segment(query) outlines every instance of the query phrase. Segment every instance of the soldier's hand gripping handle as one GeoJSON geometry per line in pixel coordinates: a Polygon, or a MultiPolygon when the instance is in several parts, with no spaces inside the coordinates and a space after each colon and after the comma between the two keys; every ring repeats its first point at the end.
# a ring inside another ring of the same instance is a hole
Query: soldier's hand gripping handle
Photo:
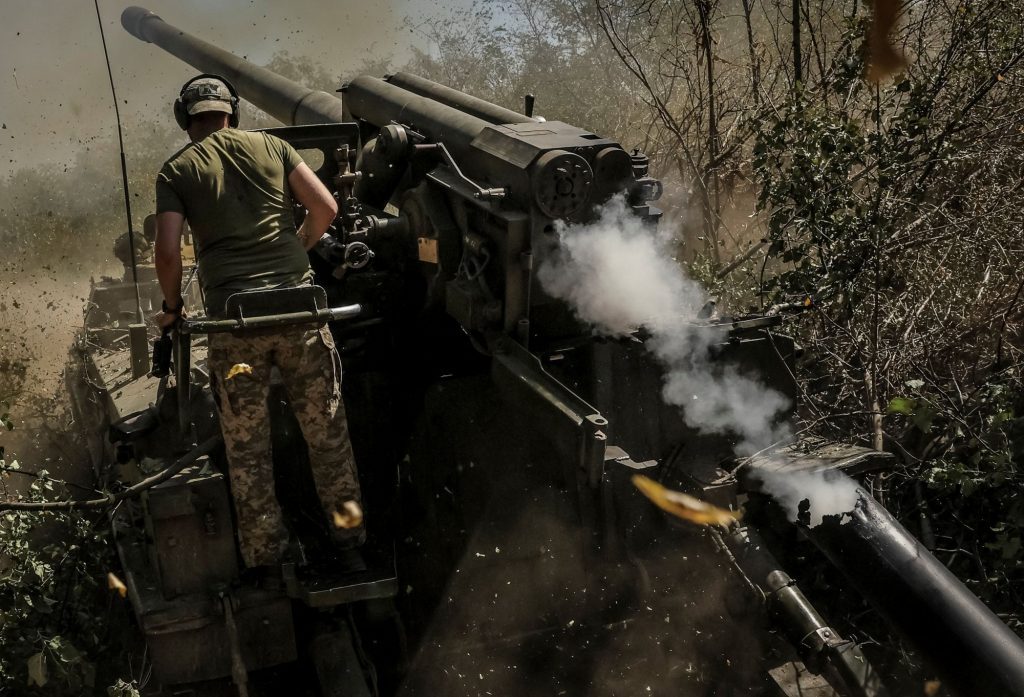
{"type": "Polygon", "coordinates": [[[171,333],[186,315],[184,308],[184,301],[179,297],[178,301],[173,308],[168,306],[166,300],[162,303],[162,311],[155,316],[154,320],[161,330],[161,337],[153,341],[152,364],[151,376],[161,378],[170,374],[173,352],[173,339],[171,333]]]}
{"type": "Polygon", "coordinates": [[[171,334],[174,325],[168,325],[162,329],[161,336],[153,341],[152,358],[152,369],[150,373],[152,377],[162,378],[170,374],[173,350],[173,340],[171,334]]]}

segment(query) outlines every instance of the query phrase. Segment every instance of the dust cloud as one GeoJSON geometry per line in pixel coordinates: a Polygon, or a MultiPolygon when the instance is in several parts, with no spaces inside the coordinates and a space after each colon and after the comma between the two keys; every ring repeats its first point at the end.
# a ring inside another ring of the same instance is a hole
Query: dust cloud
{"type": "MultiPolygon", "coordinates": [[[[0,37],[0,134],[5,156],[0,167],[0,288],[0,386],[11,386],[3,395],[16,430],[0,433],[0,446],[26,460],[46,457],[45,449],[48,407],[42,407],[62,391],[61,371],[74,335],[81,323],[90,280],[121,273],[112,251],[114,240],[125,231],[114,113],[95,10],[91,2],[56,0],[44,4],[6,3],[0,37]]],[[[407,30],[403,20],[439,10],[431,2],[390,0],[371,4],[352,1],[329,3],[301,0],[285,4],[261,0],[226,0],[213,4],[199,0],[138,0],[168,22],[260,65],[273,61],[319,66],[330,81],[359,69],[371,55],[376,62],[403,61],[425,40],[407,30]]],[[[170,106],[182,82],[197,71],[162,50],[130,36],[120,25],[120,13],[132,2],[99,1],[124,128],[134,229],[152,209],[152,180],[160,161],[183,143],[182,133],[174,127],[170,106]]]]}
{"type": "MultiPolygon", "coordinates": [[[[421,38],[404,29],[403,18],[433,11],[433,2],[390,0],[379,2],[296,0],[285,4],[266,0],[219,0],[214,4],[201,0],[103,0],[99,3],[125,129],[158,119],[173,125],[169,106],[183,81],[198,72],[157,47],[130,36],[120,25],[120,13],[131,4],[143,6],[162,16],[167,22],[260,65],[281,52],[325,66],[336,75],[353,70],[371,56],[403,61],[421,38]]],[[[88,147],[111,162],[110,177],[117,177],[116,154],[107,143],[114,131],[114,115],[94,4],[75,0],[51,0],[46,3],[5,3],[0,34],[0,122],[0,136],[6,146],[6,177],[19,168],[66,161],[88,147]]]]}
{"type": "MultiPolygon", "coordinates": [[[[86,460],[81,451],[77,451],[63,393],[63,367],[76,332],[82,325],[84,308],[89,288],[88,281],[67,280],[42,269],[39,273],[6,279],[0,299],[0,400],[7,403],[0,406],[0,412],[8,412],[14,430],[0,429],[0,445],[8,461],[17,458],[31,469],[45,469],[55,476],[79,481],[85,478],[71,471],[86,460]]],[[[15,488],[28,482],[14,481],[10,484],[15,488]]]]}
{"type": "Polygon", "coordinates": [[[548,294],[567,301],[580,319],[594,326],[595,332],[608,336],[623,336],[642,327],[651,333],[646,345],[666,369],[662,396],[667,403],[681,407],[687,424],[705,433],[731,433],[740,438],[735,450],[742,455],[752,454],[790,436],[789,427],[778,421],[789,405],[787,398],[764,385],[757,377],[711,361],[714,347],[725,339],[727,330],[710,327],[696,319],[709,297],[699,283],[688,277],[671,252],[670,240],[633,215],[621,196],[604,205],[596,222],[584,225],[557,225],[559,248],[538,270],[538,278],[548,294]]]}

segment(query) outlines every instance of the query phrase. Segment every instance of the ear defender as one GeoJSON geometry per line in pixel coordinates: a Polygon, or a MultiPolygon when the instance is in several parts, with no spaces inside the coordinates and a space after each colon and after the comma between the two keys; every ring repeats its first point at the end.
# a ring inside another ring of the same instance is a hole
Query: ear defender
{"type": "Polygon", "coordinates": [[[181,130],[187,130],[190,124],[190,117],[187,112],[187,109],[180,96],[175,99],[173,106],[173,112],[175,120],[181,130]]]}
{"type": "Polygon", "coordinates": [[[204,99],[211,99],[231,104],[231,111],[229,115],[229,125],[236,128],[239,124],[239,96],[233,85],[225,78],[217,74],[205,73],[193,77],[184,84],[173,104],[173,114],[176,122],[182,130],[187,130],[191,123],[191,116],[188,112],[189,107],[193,104],[204,99]],[[227,89],[230,95],[230,99],[226,99],[221,95],[213,93],[206,95],[202,95],[197,99],[185,99],[185,94],[194,83],[203,79],[214,79],[222,83],[227,89]]]}

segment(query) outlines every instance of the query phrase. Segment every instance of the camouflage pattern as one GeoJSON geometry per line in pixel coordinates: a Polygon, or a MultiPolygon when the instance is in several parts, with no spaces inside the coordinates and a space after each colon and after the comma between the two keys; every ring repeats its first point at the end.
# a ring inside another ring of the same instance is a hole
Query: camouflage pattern
{"type": "MultiPolygon", "coordinates": [[[[333,512],[342,510],[344,502],[361,498],[341,391],[341,364],[329,328],[309,329],[300,327],[256,335],[213,334],[209,338],[209,360],[229,464],[229,477],[237,515],[239,543],[246,566],[278,564],[287,535],[281,511],[275,496],[267,402],[272,366],[277,368],[307,443],[316,488],[330,525],[333,512]],[[235,368],[244,363],[252,370],[235,368]]],[[[343,544],[360,544],[366,536],[362,526],[351,529],[333,529],[337,540],[343,544]]]]}

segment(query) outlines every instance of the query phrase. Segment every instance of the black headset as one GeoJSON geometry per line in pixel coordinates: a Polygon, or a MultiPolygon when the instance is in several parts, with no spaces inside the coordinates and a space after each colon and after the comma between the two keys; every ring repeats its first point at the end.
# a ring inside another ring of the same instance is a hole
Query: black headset
{"type": "MultiPolygon", "coordinates": [[[[201,79],[212,78],[221,81],[227,88],[231,95],[230,102],[232,109],[229,118],[229,125],[236,128],[239,123],[239,96],[233,85],[225,78],[217,74],[205,73],[196,76],[187,81],[180,90],[178,98],[174,101],[173,110],[175,120],[182,130],[187,130],[191,122],[191,117],[188,113],[189,104],[182,100],[188,88],[195,82],[201,79]]],[[[216,96],[217,101],[224,101],[222,97],[216,96]]]]}

